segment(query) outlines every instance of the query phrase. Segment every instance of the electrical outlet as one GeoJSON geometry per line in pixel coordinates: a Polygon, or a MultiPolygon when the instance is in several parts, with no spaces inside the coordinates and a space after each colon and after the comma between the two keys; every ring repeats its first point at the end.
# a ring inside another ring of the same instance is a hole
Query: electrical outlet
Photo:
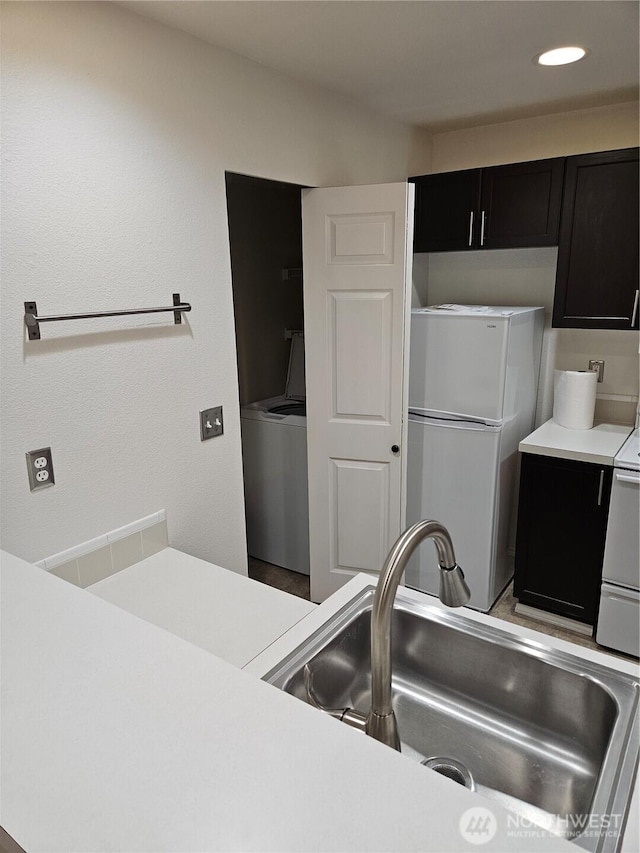
{"type": "Polygon", "coordinates": [[[212,408],[200,411],[200,432],[202,441],[223,434],[223,413],[222,406],[218,406],[212,408]]]}
{"type": "Polygon", "coordinates": [[[605,364],[604,360],[589,360],[589,370],[597,373],[598,377],[597,379],[597,383],[603,382],[605,364]]]}
{"type": "Polygon", "coordinates": [[[32,491],[48,487],[55,484],[52,460],[51,448],[41,448],[41,449],[30,451],[26,453],[30,490],[32,491]]]}

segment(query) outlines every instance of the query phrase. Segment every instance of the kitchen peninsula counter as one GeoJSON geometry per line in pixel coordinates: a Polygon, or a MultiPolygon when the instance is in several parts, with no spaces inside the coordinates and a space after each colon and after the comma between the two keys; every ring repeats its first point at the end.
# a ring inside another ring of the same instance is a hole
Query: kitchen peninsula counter
{"type": "MultiPolygon", "coordinates": [[[[85,853],[89,851],[304,851],[309,850],[400,851],[465,851],[479,848],[464,840],[458,828],[465,810],[482,804],[491,809],[497,820],[497,834],[480,848],[486,851],[537,851],[578,853],[577,846],[541,831],[520,837],[507,837],[507,810],[475,795],[257,679],[257,659],[245,672],[199,647],[12,556],[2,554],[2,789],[0,824],[27,852],[85,853]]],[[[334,611],[347,593],[343,590],[293,626],[291,642],[334,611]]],[[[264,653],[274,655],[286,644],[286,634],[264,653]]],[[[369,580],[357,578],[350,585],[353,591],[369,580]]]]}
{"type": "Polygon", "coordinates": [[[196,645],[241,668],[300,620],[316,609],[316,605],[306,600],[283,592],[175,549],[167,548],[86,588],[91,593],[196,645]]]}

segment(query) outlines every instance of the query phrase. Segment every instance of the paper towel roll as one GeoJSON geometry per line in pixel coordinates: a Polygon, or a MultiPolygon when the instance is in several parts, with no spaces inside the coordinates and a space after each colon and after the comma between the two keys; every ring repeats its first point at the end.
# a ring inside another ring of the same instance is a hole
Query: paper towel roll
{"type": "Polygon", "coordinates": [[[554,378],[554,394],[553,421],[566,428],[578,430],[592,429],[593,425],[596,397],[597,372],[591,371],[566,371],[556,370],[554,378]]]}

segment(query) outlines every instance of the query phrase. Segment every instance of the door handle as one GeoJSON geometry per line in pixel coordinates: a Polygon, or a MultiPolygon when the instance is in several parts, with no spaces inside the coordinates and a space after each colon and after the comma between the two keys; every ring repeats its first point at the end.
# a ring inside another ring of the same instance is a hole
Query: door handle
{"type": "Polygon", "coordinates": [[[470,212],[469,227],[468,246],[471,247],[473,238],[473,228],[474,214],[473,210],[470,212]]]}
{"type": "Polygon", "coordinates": [[[634,302],[632,312],[631,325],[632,329],[635,324],[638,309],[638,305],[640,290],[636,288],[634,302]]]}
{"type": "Polygon", "coordinates": [[[396,454],[399,453],[400,449],[399,445],[395,444],[391,446],[391,449],[392,453],[396,454]]]}
{"type": "Polygon", "coordinates": [[[482,246],[484,245],[485,233],[485,222],[486,218],[485,216],[485,212],[484,209],[481,213],[481,228],[480,245],[482,246]]]}
{"type": "Polygon", "coordinates": [[[604,469],[601,469],[599,482],[599,486],[597,504],[598,506],[602,506],[603,487],[604,481],[604,476],[605,472],[604,469]]]}

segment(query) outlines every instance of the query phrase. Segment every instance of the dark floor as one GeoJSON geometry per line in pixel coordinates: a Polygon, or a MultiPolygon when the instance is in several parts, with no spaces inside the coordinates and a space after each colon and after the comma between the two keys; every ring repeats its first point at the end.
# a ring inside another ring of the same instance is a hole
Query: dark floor
{"type": "Polygon", "coordinates": [[[567,641],[593,650],[610,654],[628,661],[637,663],[637,658],[610,650],[598,645],[592,637],[542,621],[524,616],[513,611],[518,601],[513,595],[513,582],[511,582],[489,611],[489,615],[499,619],[567,641]]]}
{"type": "MultiPolygon", "coordinates": [[[[491,616],[594,650],[607,653],[635,663],[636,658],[614,652],[597,645],[592,637],[515,613],[514,608],[518,601],[513,596],[513,584],[511,583],[504,591],[489,612],[491,616]]],[[[304,599],[310,600],[310,581],[309,576],[292,571],[249,557],[249,577],[304,599]]]]}
{"type": "Polygon", "coordinates": [[[301,598],[310,600],[310,580],[309,576],[270,564],[249,556],[248,560],[249,564],[248,569],[249,577],[253,579],[301,598]]]}

